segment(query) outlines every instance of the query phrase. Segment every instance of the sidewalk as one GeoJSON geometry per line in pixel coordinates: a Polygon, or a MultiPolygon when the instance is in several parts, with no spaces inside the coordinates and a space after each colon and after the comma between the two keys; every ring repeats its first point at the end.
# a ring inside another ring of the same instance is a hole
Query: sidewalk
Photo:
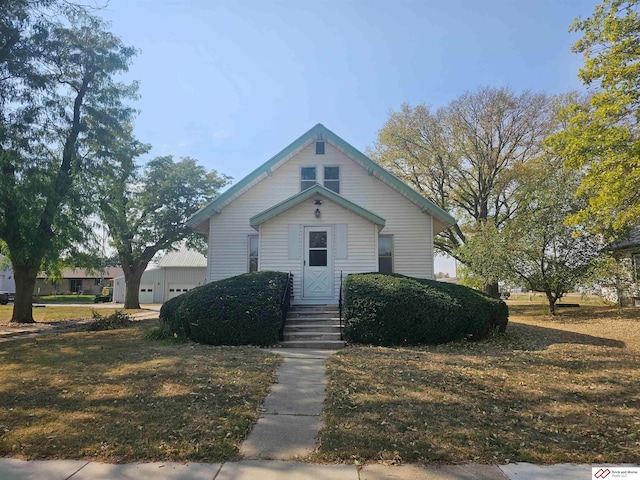
{"type": "Polygon", "coordinates": [[[508,480],[528,480],[591,479],[591,465],[563,465],[540,466],[525,463],[500,466],[471,464],[455,466],[423,467],[412,465],[395,466],[367,465],[359,469],[351,465],[329,465],[267,460],[249,460],[213,464],[195,463],[184,464],[167,462],[124,464],[109,464],[70,460],[44,461],[24,461],[13,459],[0,459],[0,478],[4,480],[217,480],[508,480]]]}

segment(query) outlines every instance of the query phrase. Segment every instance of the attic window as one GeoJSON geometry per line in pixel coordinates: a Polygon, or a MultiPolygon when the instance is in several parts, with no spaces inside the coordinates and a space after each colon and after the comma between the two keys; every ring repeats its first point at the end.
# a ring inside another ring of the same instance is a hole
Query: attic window
{"type": "Polygon", "coordinates": [[[339,166],[324,166],[324,187],[339,194],[340,192],[340,173],[339,166]]]}
{"type": "Polygon", "coordinates": [[[300,190],[303,191],[314,186],[317,182],[316,177],[316,167],[302,167],[300,171],[300,183],[301,187],[300,190]]]}
{"type": "Polygon", "coordinates": [[[316,155],[324,155],[325,153],[325,142],[323,141],[316,141],[316,155]]]}

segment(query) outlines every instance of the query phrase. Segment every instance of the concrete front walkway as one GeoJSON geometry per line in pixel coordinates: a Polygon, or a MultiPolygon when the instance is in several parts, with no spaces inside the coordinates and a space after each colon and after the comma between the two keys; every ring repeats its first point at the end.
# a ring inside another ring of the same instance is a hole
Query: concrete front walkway
{"type": "Polygon", "coordinates": [[[321,427],[321,412],[326,394],[325,389],[326,385],[325,368],[326,359],[335,351],[325,350],[285,349],[272,349],[273,352],[285,356],[277,374],[277,379],[263,405],[259,420],[240,449],[240,454],[246,459],[289,460],[303,458],[314,451],[318,434],[321,427]]]}

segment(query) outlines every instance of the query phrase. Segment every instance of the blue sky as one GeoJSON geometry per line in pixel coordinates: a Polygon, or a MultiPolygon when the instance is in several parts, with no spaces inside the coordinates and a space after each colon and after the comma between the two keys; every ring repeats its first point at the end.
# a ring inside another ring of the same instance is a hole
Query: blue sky
{"type": "MultiPolygon", "coordinates": [[[[152,0],[112,0],[99,15],[111,22],[112,31],[140,50],[126,78],[140,81],[139,116],[134,130],[141,141],[152,144],[151,156],[170,154],[196,158],[203,166],[230,175],[236,182],[318,122],[323,124],[363,152],[372,145],[391,110],[397,110],[403,102],[441,107],[466,92],[482,86],[508,86],[518,93],[526,89],[556,94],[580,88],[577,73],[583,59],[569,50],[579,37],[567,31],[574,18],[590,16],[599,0],[152,0]]],[[[435,269],[452,272],[452,264],[438,261],[435,269]]]]}

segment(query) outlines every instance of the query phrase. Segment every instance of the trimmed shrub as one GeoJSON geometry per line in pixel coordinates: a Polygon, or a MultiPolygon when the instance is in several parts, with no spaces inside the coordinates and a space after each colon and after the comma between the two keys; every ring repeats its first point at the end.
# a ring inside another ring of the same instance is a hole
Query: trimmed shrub
{"type": "Polygon", "coordinates": [[[345,309],[346,323],[344,335],[348,342],[387,346],[392,345],[438,344],[462,338],[473,340],[485,338],[497,330],[504,331],[508,321],[508,310],[505,303],[474,290],[462,286],[396,275],[386,275],[373,273],[349,275],[345,282],[345,309]]]}
{"type": "Polygon", "coordinates": [[[475,335],[475,337],[484,338],[496,332],[505,333],[508,322],[508,306],[503,300],[492,297],[478,290],[460,285],[424,279],[417,279],[420,283],[431,286],[449,294],[454,297],[458,298],[462,304],[477,320],[481,320],[476,325],[482,328],[475,335]]]}
{"type": "Polygon", "coordinates": [[[280,272],[257,272],[241,275],[201,286],[170,300],[164,304],[160,312],[160,319],[163,331],[166,336],[183,336],[200,343],[215,345],[272,345],[278,342],[283,313],[281,303],[286,288],[287,274],[280,272]]]}

